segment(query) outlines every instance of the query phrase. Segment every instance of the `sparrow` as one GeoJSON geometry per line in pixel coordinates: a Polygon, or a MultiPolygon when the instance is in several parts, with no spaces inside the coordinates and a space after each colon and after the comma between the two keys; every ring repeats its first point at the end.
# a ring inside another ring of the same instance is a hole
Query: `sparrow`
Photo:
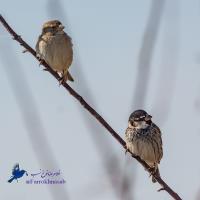
{"type": "Polygon", "coordinates": [[[61,73],[60,84],[67,81],[67,80],[74,81],[74,80],[68,70],[71,64],[72,64],[73,56],[72,41],[69,35],[65,32],[64,33],[64,28],[65,28],[60,21],[56,20],[51,20],[53,21],[48,21],[44,23],[42,28],[42,32],[38,39],[36,46],[36,53],[38,57],[42,60],[42,59],[55,71],[61,73]]]}
{"type": "MultiPolygon", "coordinates": [[[[130,116],[128,122],[128,128],[126,129],[125,136],[126,147],[129,151],[138,156],[150,166],[151,170],[154,174],[157,170],[158,175],[159,174],[158,165],[159,164],[161,159],[162,159],[163,153],[162,143],[161,132],[158,126],[152,122],[152,116],[147,113],[146,111],[142,110],[135,110],[130,116]]],[[[156,182],[155,178],[153,176],[152,178],[152,182],[156,182]]]]}

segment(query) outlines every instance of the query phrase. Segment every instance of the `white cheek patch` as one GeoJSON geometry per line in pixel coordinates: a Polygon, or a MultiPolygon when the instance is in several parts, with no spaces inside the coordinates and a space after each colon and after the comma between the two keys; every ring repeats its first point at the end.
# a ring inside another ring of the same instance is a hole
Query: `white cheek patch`
{"type": "Polygon", "coordinates": [[[140,129],[144,129],[148,127],[148,124],[146,122],[142,121],[141,122],[137,122],[136,127],[134,128],[140,129]]]}

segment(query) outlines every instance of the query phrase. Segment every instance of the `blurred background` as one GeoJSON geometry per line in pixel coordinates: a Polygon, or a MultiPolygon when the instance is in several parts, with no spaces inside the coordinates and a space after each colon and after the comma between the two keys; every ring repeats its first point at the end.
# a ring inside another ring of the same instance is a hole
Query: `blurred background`
{"type": "MultiPolygon", "coordinates": [[[[85,0],[37,0],[33,1],[21,0],[16,1],[6,0],[0,0],[0,12],[7,21],[24,40],[34,47],[41,30],[42,24],[47,20],[58,19],[66,26],[65,30],[72,38],[74,46],[74,61],[70,71],[76,82],[70,84],[82,97],[100,113],[123,138],[129,115],[136,109],[142,108],[151,114],[155,123],[161,128],[163,136],[164,156],[160,165],[161,176],[183,199],[200,200],[200,162],[198,158],[200,147],[200,66],[200,46],[199,42],[200,28],[199,24],[200,16],[200,2],[196,0],[189,1],[185,0],[146,0],[141,1],[103,0],[99,1],[85,0]]],[[[59,87],[57,81],[40,67],[36,59],[28,53],[22,54],[23,48],[10,38],[11,37],[0,24],[0,122],[1,139],[0,144],[0,181],[1,189],[0,198],[5,200],[20,199],[25,198],[31,200],[39,199],[58,200],[132,200],[161,199],[166,200],[172,198],[165,192],[156,192],[161,186],[152,183],[146,171],[128,155],[124,155],[124,150],[92,116],[82,108],[80,104],[61,87],[59,87]],[[7,182],[12,168],[15,163],[19,163],[22,168],[31,171],[36,171],[40,169],[60,169],[63,177],[67,183],[63,185],[28,185],[22,182],[11,184],[7,182]]]]}

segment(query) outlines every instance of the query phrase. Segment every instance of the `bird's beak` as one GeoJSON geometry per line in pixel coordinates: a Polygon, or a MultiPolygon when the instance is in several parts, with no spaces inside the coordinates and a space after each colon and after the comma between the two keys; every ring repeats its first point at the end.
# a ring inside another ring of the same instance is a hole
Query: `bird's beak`
{"type": "Polygon", "coordinates": [[[60,25],[59,26],[59,30],[63,30],[65,27],[66,26],[60,25]]]}
{"type": "Polygon", "coordinates": [[[151,120],[152,116],[151,115],[147,115],[145,118],[145,121],[147,121],[151,120]]]}

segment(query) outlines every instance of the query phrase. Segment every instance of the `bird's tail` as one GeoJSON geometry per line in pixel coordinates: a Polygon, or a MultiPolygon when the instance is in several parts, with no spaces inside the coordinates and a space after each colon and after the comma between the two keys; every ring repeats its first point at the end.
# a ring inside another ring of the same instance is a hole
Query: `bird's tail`
{"type": "Polygon", "coordinates": [[[14,177],[15,176],[11,177],[8,181],[10,183],[16,178],[14,177]]]}
{"type": "Polygon", "coordinates": [[[68,71],[67,73],[67,80],[69,80],[73,82],[74,82],[74,80],[70,73],[68,71]]]}
{"type": "MultiPolygon", "coordinates": [[[[158,167],[155,172],[156,177],[157,176],[160,176],[160,173],[158,167]]],[[[155,178],[152,176],[152,182],[155,183],[157,182],[155,178]]]]}

